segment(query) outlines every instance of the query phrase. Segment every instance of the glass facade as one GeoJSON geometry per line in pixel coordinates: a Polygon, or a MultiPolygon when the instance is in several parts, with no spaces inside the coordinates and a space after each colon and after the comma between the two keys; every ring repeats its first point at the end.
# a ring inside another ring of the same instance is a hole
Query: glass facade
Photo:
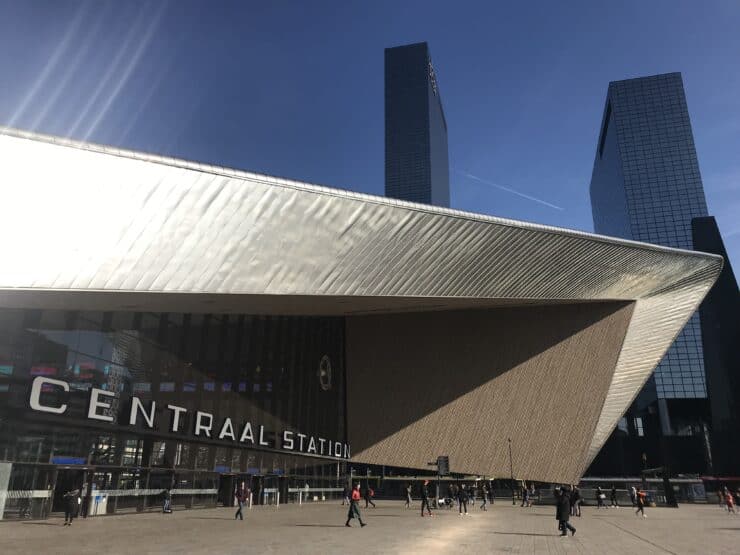
{"type": "MultiPolygon", "coordinates": [[[[682,80],[680,72],[610,83],[592,177],[590,190],[595,232],[682,249],[693,249],[691,218],[708,215],[682,80]]],[[[707,398],[699,314],[694,314],[656,369],[654,376],[654,386],[660,399],[707,398]]]]}
{"type": "Polygon", "coordinates": [[[447,128],[440,93],[428,46],[425,42],[385,50],[385,194],[389,197],[416,202],[448,207],[450,203],[447,128]]]}
{"type": "Polygon", "coordinates": [[[62,495],[71,488],[81,489],[81,511],[97,514],[160,508],[163,490],[170,489],[174,507],[232,505],[235,485],[243,480],[249,483],[256,503],[291,501],[310,492],[317,497],[338,496],[348,450],[345,436],[344,318],[126,312],[84,312],[1,309],[0,314],[0,517],[43,517],[62,508],[62,495]]]}

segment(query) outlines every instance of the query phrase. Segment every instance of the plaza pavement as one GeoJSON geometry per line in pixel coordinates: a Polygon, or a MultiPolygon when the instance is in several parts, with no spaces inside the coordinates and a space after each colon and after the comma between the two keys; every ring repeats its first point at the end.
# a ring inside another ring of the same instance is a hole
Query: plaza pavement
{"type": "Polygon", "coordinates": [[[572,519],[578,534],[563,539],[557,535],[554,507],[518,508],[500,501],[486,512],[474,508],[467,517],[459,517],[456,511],[439,510],[433,518],[420,518],[416,501],[413,510],[404,510],[402,502],[378,500],[376,509],[361,509],[368,526],[361,529],[355,520],[352,530],[344,526],[346,508],[337,503],[258,507],[250,511],[243,522],[233,520],[234,509],[224,508],[181,511],[168,515],[152,513],[102,517],[75,520],[71,527],[63,527],[61,519],[0,523],[0,553],[109,554],[180,553],[239,554],[248,553],[324,554],[341,553],[465,553],[610,554],[740,554],[740,515],[731,515],[714,505],[685,505],[678,509],[647,509],[647,519],[636,517],[630,508],[596,510],[593,506],[584,508],[584,517],[572,519]]]}

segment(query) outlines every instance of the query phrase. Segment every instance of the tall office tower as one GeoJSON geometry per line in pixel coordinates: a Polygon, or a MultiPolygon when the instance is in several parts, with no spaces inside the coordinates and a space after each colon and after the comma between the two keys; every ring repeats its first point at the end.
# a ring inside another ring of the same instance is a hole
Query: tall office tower
{"type": "MultiPolygon", "coordinates": [[[[609,85],[597,147],[590,188],[594,228],[597,233],[685,249],[693,249],[692,218],[707,216],[707,209],[688,112],[681,73],[659,75],[613,82],[609,85]]],[[[708,408],[700,323],[698,312],[691,318],[657,367],[653,376],[638,397],[622,427],[625,432],[641,438],[651,434],[667,437],[705,437],[708,408]]],[[[708,460],[706,445],[694,449],[685,445],[671,451],[694,454],[672,462],[688,472],[693,467],[702,472],[708,460]]],[[[655,453],[648,464],[668,458],[664,449],[662,453],[655,453]]]]}
{"type": "Polygon", "coordinates": [[[427,42],[385,49],[385,196],[399,199],[447,207],[450,203],[447,128],[439,90],[427,42]]]}
{"type": "Polygon", "coordinates": [[[740,444],[737,440],[740,436],[740,343],[740,295],[736,278],[714,217],[693,218],[693,238],[695,250],[721,255],[726,261],[719,277],[700,307],[701,325],[707,386],[710,403],[712,430],[712,473],[718,476],[735,475],[740,465],[740,444]]]}

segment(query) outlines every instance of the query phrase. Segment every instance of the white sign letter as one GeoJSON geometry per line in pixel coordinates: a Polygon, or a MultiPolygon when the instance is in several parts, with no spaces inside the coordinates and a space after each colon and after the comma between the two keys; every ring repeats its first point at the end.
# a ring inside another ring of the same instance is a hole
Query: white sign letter
{"type": "Polygon", "coordinates": [[[167,405],[167,409],[173,411],[173,415],[172,420],[170,431],[174,432],[178,432],[180,414],[188,411],[186,408],[173,405],[167,405]]]}
{"type": "Polygon", "coordinates": [[[149,429],[154,428],[154,421],[156,408],[156,404],[153,400],[151,403],[151,408],[148,415],[141,401],[138,397],[132,397],[131,408],[129,423],[131,426],[136,425],[137,421],[137,415],[140,411],[149,429]]]}
{"type": "Polygon", "coordinates": [[[41,404],[40,399],[40,395],[44,384],[54,385],[62,388],[65,392],[69,392],[69,384],[63,381],[41,376],[38,376],[33,380],[30,398],[30,406],[33,410],[57,414],[62,414],[67,410],[67,405],[63,404],[58,407],[51,407],[41,404]]]}
{"type": "Polygon", "coordinates": [[[252,444],[254,444],[254,436],[252,428],[251,423],[247,422],[244,427],[239,441],[244,442],[248,441],[252,444]]]}
{"type": "Polygon", "coordinates": [[[90,419],[112,422],[114,420],[113,416],[98,414],[98,408],[109,409],[112,407],[111,406],[108,399],[115,397],[115,393],[95,388],[91,388],[89,405],[87,417],[90,419]],[[99,400],[100,396],[109,398],[105,400],[99,400]]]}
{"type": "Polygon", "coordinates": [[[264,446],[268,446],[270,444],[266,441],[264,441],[264,426],[260,426],[260,431],[259,444],[264,446]]]}
{"type": "Polygon", "coordinates": [[[219,439],[223,439],[228,435],[232,441],[236,441],[233,425],[231,419],[227,417],[224,422],[218,436],[219,439]]]}
{"type": "Polygon", "coordinates": [[[213,423],[213,415],[209,413],[198,411],[196,411],[196,416],[195,429],[194,433],[197,437],[201,434],[201,430],[205,433],[206,437],[211,438],[211,431],[213,423]],[[206,425],[203,424],[203,419],[208,419],[208,424],[206,425]]]}
{"type": "Polygon", "coordinates": [[[292,439],[293,434],[290,430],[285,430],[283,434],[283,449],[289,450],[293,450],[294,442],[293,437],[292,439]]]}

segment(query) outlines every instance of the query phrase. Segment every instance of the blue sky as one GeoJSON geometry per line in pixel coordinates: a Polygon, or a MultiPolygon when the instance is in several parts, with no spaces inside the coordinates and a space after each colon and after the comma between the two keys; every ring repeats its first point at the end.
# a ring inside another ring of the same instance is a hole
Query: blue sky
{"type": "Polygon", "coordinates": [[[448,124],[453,208],[591,231],[592,225],[588,188],[608,81],[672,71],[682,71],[710,214],[716,215],[735,269],[740,265],[740,1],[551,2],[419,2],[403,1],[227,2],[43,1],[0,0],[0,124],[222,165],[375,194],[384,193],[383,48],[425,40],[430,44],[448,124]]]}

